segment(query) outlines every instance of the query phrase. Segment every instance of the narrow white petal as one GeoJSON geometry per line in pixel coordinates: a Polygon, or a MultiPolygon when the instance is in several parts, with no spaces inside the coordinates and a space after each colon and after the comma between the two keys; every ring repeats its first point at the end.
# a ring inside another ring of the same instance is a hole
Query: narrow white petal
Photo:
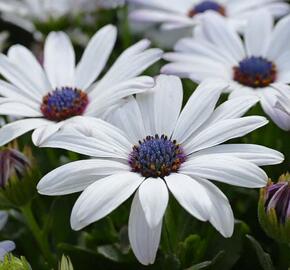
{"type": "Polygon", "coordinates": [[[241,137],[249,133],[254,130],[259,128],[267,124],[269,122],[266,118],[258,116],[250,116],[241,118],[233,119],[229,119],[220,121],[211,125],[196,135],[186,143],[184,147],[188,154],[207,148],[220,144],[228,140],[235,138],[241,137]]]}
{"type": "Polygon", "coordinates": [[[199,86],[192,95],[187,103],[185,107],[182,111],[180,116],[177,122],[176,127],[174,131],[173,136],[178,142],[178,143],[182,143],[209,118],[213,111],[222,91],[228,86],[225,82],[218,80],[207,80],[199,85],[199,86]]]}
{"type": "Polygon", "coordinates": [[[138,190],[140,203],[144,212],[147,223],[151,228],[158,226],[161,222],[163,218],[165,211],[167,207],[169,197],[167,188],[165,182],[160,178],[147,178],[141,185],[138,190]]]}
{"type": "Polygon", "coordinates": [[[82,191],[94,182],[109,175],[129,171],[129,166],[116,161],[96,159],[92,159],[90,160],[84,160],[72,162],[62,166],[52,171],[43,177],[40,181],[37,186],[38,191],[40,194],[57,196],[55,195],[64,195],[68,194],[82,191]]]}
{"type": "Polygon", "coordinates": [[[89,43],[76,69],[76,86],[80,89],[84,90],[88,88],[90,84],[94,82],[99,75],[103,69],[111,53],[116,41],[117,35],[117,28],[111,25],[108,25],[99,30],[92,38],[89,43]]]}
{"type": "Polygon", "coordinates": [[[110,118],[109,122],[116,126],[125,132],[130,139],[133,145],[138,143],[138,141],[144,139],[149,134],[146,134],[140,109],[136,100],[134,97],[129,97],[113,111],[110,114],[110,118]]]}
{"type": "Polygon", "coordinates": [[[71,42],[69,38],[65,33],[61,32],[51,32],[48,36],[45,42],[44,53],[44,67],[48,76],[50,82],[53,88],[69,86],[72,87],[74,86],[75,60],[75,54],[71,42]]]}
{"type": "Polygon", "coordinates": [[[10,61],[16,65],[27,78],[36,91],[44,95],[51,90],[51,86],[45,74],[43,69],[38,61],[32,53],[28,49],[23,46],[19,45],[14,45],[9,49],[8,53],[8,57],[10,61]]]}
{"type": "Polygon", "coordinates": [[[140,200],[138,192],[136,192],[132,203],[129,220],[129,226],[128,230],[130,243],[133,251],[139,262],[145,265],[153,264],[155,260],[156,254],[159,246],[161,234],[162,224],[162,219],[159,224],[154,227],[150,227],[147,222],[140,200]]]}
{"type": "Polygon", "coordinates": [[[11,101],[11,99],[1,99],[0,102],[0,115],[18,116],[27,117],[42,117],[42,113],[38,110],[36,110],[27,105],[23,104],[23,103],[11,101]]]}
{"type": "Polygon", "coordinates": [[[250,56],[264,56],[267,48],[268,50],[269,40],[273,27],[274,22],[272,17],[270,13],[266,10],[263,9],[254,13],[253,13],[248,22],[245,33],[245,41],[247,53],[250,56]]]}
{"type": "Polygon", "coordinates": [[[118,158],[127,160],[130,152],[132,149],[132,145],[128,140],[125,134],[121,130],[106,122],[96,118],[86,117],[75,117],[70,120],[65,122],[59,131],[48,137],[40,146],[45,147],[60,148],[86,155],[100,158],[101,157],[106,158],[104,157],[118,158]]]}
{"type": "Polygon", "coordinates": [[[74,230],[79,230],[88,225],[104,217],[110,213],[122,203],[130,197],[142,182],[145,178],[140,175],[136,173],[129,172],[125,173],[118,173],[96,181],[85,189],[76,202],[72,211],[70,220],[74,222],[70,224],[74,230]]]}
{"type": "Polygon", "coordinates": [[[209,155],[216,155],[216,156],[220,155],[225,156],[234,157],[246,160],[259,166],[272,165],[278,164],[283,162],[284,158],[283,154],[277,151],[263,146],[251,144],[222,144],[224,145],[219,145],[199,151],[193,154],[189,157],[188,161],[198,156],[209,155]]]}
{"type": "Polygon", "coordinates": [[[119,57],[114,64],[102,79],[98,82],[97,86],[93,91],[97,94],[106,91],[113,86],[115,86],[119,83],[129,80],[141,74],[150,66],[161,58],[163,52],[159,49],[146,49],[150,46],[150,42],[147,40],[143,40],[125,50],[119,57]]]}
{"type": "Polygon", "coordinates": [[[0,145],[2,146],[13,140],[18,137],[28,132],[41,126],[48,125],[52,122],[39,118],[33,118],[29,119],[19,120],[5,125],[1,128],[0,129],[0,145]]]}
{"type": "Polygon", "coordinates": [[[246,160],[234,157],[230,157],[227,155],[219,154],[221,155],[212,155],[198,156],[184,163],[183,164],[180,170],[180,173],[191,175],[193,177],[200,177],[206,179],[214,180],[226,183],[237,186],[255,188],[263,187],[266,185],[268,178],[265,172],[256,165],[246,160]]]}
{"type": "Polygon", "coordinates": [[[160,135],[163,134],[169,136],[171,136],[174,130],[181,110],[183,95],[183,90],[182,86],[181,81],[178,77],[172,76],[161,75],[156,78],[156,86],[152,89],[152,93],[154,96],[154,102],[151,107],[154,113],[155,123],[155,129],[156,133],[160,135]]]}

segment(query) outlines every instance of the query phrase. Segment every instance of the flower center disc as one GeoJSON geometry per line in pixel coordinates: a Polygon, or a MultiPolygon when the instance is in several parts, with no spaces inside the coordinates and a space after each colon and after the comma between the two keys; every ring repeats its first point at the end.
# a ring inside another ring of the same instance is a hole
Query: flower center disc
{"type": "Polygon", "coordinates": [[[82,115],[87,106],[89,101],[86,93],[78,89],[69,87],[63,87],[61,88],[57,88],[44,97],[43,96],[43,101],[41,106],[41,110],[45,118],[54,121],[61,121],[74,116],[82,115]]]}
{"type": "Polygon", "coordinates": [[[240,84],[254,88],[266,87],[275,81],[277,73],[276,66],[274,63],[262,57],[256,57],[252,56],[245,59],[239,62],[239,66],[233,67],[234,73],[234,80],[240,83],[240,84]]]}
{"type": "Polygon", "coordinates": [[[185,161],[186,157],[181,146],[174,141],[167,138],[167,136],[163,135],[160,138],[158,134],[154,136],[147,136],[143,141],[139,141],[139,145],[134,146],[129,158],[129,163],[131,167],[133,172],[139,172],[142,176],[147,177],[152,177],[154,178],[167,176],[173,172],[177,172],[181,164],[185,161]]]}
{"type": "Polygon", "coordinates": [[[224,7],[218,3],[214,1],[204,1],[194,6],[194,8],[189,12],[188,16],[190,17],[194,17],[196,14],[203,13],[210,10],[215,11],[224,16],[226,15],[226,12],[224,7]]]}

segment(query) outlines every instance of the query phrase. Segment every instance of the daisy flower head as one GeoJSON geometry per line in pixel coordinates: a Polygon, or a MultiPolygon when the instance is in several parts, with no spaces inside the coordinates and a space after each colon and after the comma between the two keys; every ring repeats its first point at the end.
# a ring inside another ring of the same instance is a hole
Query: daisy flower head
{"type": "Polygon", "coordinates": [[[286,1],[260,0],[244,0],[240,1],[224,0],[178,0],[180,1],[172,0],[129,0],[129,2],[142,6],[131,13],[132,20],[137,21],[156,23],[160,23],[162,29],[166,30],[171,29],[195,26],[199,21],[201,17],[209,11],[211,11],[224,17],[230,26],[241,30],[245,26],[250,15],[256,11],[263,8],[269,10],[274,16],[279,17],[284,15],[290,11],[289,5],[286,1]]]}
{"type": "Polygon", "coordinates": [[[228,85],[222,82],[212,81],[203,82],[195,91],[182,111],[183,90],[180,79],[174,76],[161,75],[157,77],[155,87],[149,91],[127,99],[107,120],[116,125],[95,118],[79,117],[49,138],[42,146],[66,149],[94,157],[93,159],[72,162],[56,169],[42,178],[37,186],[39,194],[52,195],[63,195],[83,191],[73,208],[71,216],[71,225],[74,230],[79,230],[109,214],[134,193],[129,220],[129,238],[133,252],[141,263],[146,265],[154,262],[160,239],[163,218],[168,202],[170,192],[189,213],[201,221],[209,221],[224,237],[229,237],[233,234],[234,218],[230,205],[226,197],[210,180],[218,181],[238,186],[254,188],[266,186],[267,176],[259,166],[281,163],[283,155],[277,151],[257,145],[243,144],[222,144],[228,140],[240,137],[266,124],[267,120],[263,117],[258,116],[240,117],[258,101],[245,97],[230,100],[215,108],[221,93],[228,85]]]}
{"type": "Polygon", "coordinates": [[[162,51],[158,49],[148,49],[151,43],[147,40],[143,40],[125,50],[102,78],[95,82],[104,68],[116,41],[117,33],[115,26],[109,25],[99,30],[92,38],[77,65],[75,65],[75,53],[69,39],[64,32],[51,32],[46,40],[44,50],[44,69],[29,50],[20,45],[11,46],[7,55],[0,54],[0,74],[10,82],[0,80],[0,115],[12,115],[24,118],[5,125],[0,130],[0,145],[3,145],[31,130],[35,130],[33,134],[33,142],[37,145],[48,136],[54,133],[65,123],[75,116],[82,115],[101,117],[108,107],[113,105],[128,95],[144,91],[154,85],[154,78],[138,75],[162,57],[162,51]]]}
{"type": "Polygon", "coordinates": [[[258,97],[264,110],[281,129],[290,130],[290,123],[289,119],[282,110],[277,110],[275,106],[276,102],[276,93],[273,89],[272,83],[280,82],[285,84],[290,82],[290,63],[288,60],[290,56],[290,50],[288,44],[290,41],[290,32],[289,28],[290,20],[290,16],[283,18],[274,26],[273,21],[273,17],[265,10],[261,10],[251,17],[243,35],[244,41],[241,38],[238,33],[231,28],[222,17],[215,14],[209,14],[205,15],[201,26],[202,34],[202,38],[185,38],[180,40],[175,46],[175,52],[166,54],[164,58],[171,62],[162,68],[163,73],[176,75],[189,78],[196,82],[202,81],[208,78],[216,78],[226,80],[230,85],[231,97],[246,95],[251,95],[253,98],[258,97]]]}
{"type": "Polygon", "coordinates": [[[48,23],[52,21],[56,21],[65,17],[75,16],[81,13],[86,12],[92,12],[100,8],[114,8],[125,3],[123,0],[109,0],[105,1],[101,0],[8,0],[0,0],[0,10],[2,13],[2,18],[7,21],[16,25],[30,32],[36,32],[36,24],[48,23]]]}

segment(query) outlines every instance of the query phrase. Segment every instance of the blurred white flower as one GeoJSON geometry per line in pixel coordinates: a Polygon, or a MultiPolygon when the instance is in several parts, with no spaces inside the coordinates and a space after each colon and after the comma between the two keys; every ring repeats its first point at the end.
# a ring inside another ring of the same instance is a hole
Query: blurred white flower
{"type": "Polygon", "coordinates": [[[263,9],[267,9],[276,17],[280,17],[290,12],[289,4],[282,0],[242,0],[238,1],[226,0],[215,0],[215,1],[199,0],[128,0],[128,2],[141,6],[140,8],[132,12],[130,16],[132,20],[145,22],[160,23],[163,30],[187,27],[192,27],[196,25],[207,11],[212,11],[224,16],[228,24],[236,29],[241,30],[244,28],[248,20],[249,16],[258,10],[263,9]]]}
{"type": "Polygon", "coordinates": [[[78,115],[85,115],[97,117],[101,117],[108,107],[117,103],[124,97],[144,91],[153,86],[154,82],[153,78],[146,76],[138,76],[147,68],[161,58],[163,52],[159,49],[148,49],[151,43],[147,40],[143,40],[125,50],[112,66],[99,81],[95,82],[102,72],[113,49],[117,36],[117,31],[114,26],[110,25],[104,27],[95,34],[87,46],[79,63],[76,66],[74,49],[67,35],[62,32],[51,32],[46,40],[44,50],[44,69],[39,63],[31,52],[21,45],[15,45],[10,48],[7,56],[0,54],[0,72],[11,84],[0,79],[0,115],[8,115],[19,116],[26,119],[18,120],[3,126],[0,130],[0,145],[4,145],[14,139],[34,129],[33,142],[37,145],[59,129],[65,122],[78,115]]]}
{"type": "Polygon", "coordinates": [[[215,14],[208,14],[203,17],[201,28],[201,35],[197,38],[186,38],[179,41],[175,46],[175,52],[171,53],[165,54],[164,58],[172,63],[166,65],[162,68],[162,72],[168,74],[173,74],[192,79],[194,82],[199,82],[209,78],[217,78],[226,80],[230,85],[231,97],[246,95],[250,95],[254,98],[258,97],[264,110],[281,129],[290,130],[290,124],[289,117],[282,111],[277,109],[275,105],[277,101],[276,97],[277,93],[271,84],[275,82],[286,83],[290,83],[290,49],[289,45],[290,39],[290,16],[282,18],[274,28],[273,18],[266,10],[262,10],[251,16],[249,22],[242,40],[238,33],[231,28],[222,17],[215,14]]]}
{"type": "Polygon", "coordinates": [[[35,23],[45,23],[50,22],[53,20],[57,20],[63,17],[68,17],[72,16],[77,15],[83,12],[91,12],[95,11],[99,8],[105,7],[106,8],[113,8],[121,4],[125,1],[119,0],[108,0],[104,1],[100,0],[8,0],[0,0],[0,10],[2,13],[2,18],[7,21],[12,23],[30,32],[35,32],[36,28],[35,23]]]}
{"type": "Polygon", "coordinates": [[[180,78],[162,75],[156,78],[156,87],[146,92],[129,98],[111,114],[109,119],[115,126],[96,118],[80,117],[49,138],[42,146],[62,148],[95,157],[94,159],[73,162],[60,167],[46,175],[37,186],[39,193],[49,195],[63,195],[83,191],[74,206],[71,216],[71,225],[74,230],[79,230],[109,214],[134,193],[129,222],[129,237],[132,249],[140,262],[145,265],[153,263],[158,250],[163,218],[167,205],[170,191],[180,204],[192,215],[202,221],[209,221],[224,237],[231,237],[234,227],[234,219],[231,207],[226,197],[209,179],[239,186],[253,188],[266,186],[267,176],[259,166],[281,163],[284,155],[276,151],[259,145],[241,144],[222,144],[231,139],[240,137],[266,124],[267,120],[263,117],[257,116],[240,117],[258,101],[249,97],[237,98],[226,102],[215,108],[221,93],[228,85],[222,82],[210,81],[202,83],[195,91],[182,111],[183,90],[180,78]]]}

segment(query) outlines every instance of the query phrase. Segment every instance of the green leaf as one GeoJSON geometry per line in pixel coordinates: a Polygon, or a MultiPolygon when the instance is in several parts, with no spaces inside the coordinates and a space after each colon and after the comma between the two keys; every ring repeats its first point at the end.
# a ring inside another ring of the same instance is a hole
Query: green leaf
{"type": "Polygon", "coordinates": [[[225,253],[226,252],[222,250],[222,251],[219,252],[211,261],[207,261],[194,265],[191,267],[185,270],[196,270],[205,269],[209,267],[210,266],[214,266],[218,260],[219,261],[224,255],[225,253]]]}
{"type": "Polygon", "coordinates": [[[271,258],[269,254],[265,252],[260,244],[256,239],[249,235],[246,235],[246,236],[250,241],[252,245],[255,250],[259,260],[260,264],[264,270],[273,270],[275,269],[272,262],[271,258]]]}

